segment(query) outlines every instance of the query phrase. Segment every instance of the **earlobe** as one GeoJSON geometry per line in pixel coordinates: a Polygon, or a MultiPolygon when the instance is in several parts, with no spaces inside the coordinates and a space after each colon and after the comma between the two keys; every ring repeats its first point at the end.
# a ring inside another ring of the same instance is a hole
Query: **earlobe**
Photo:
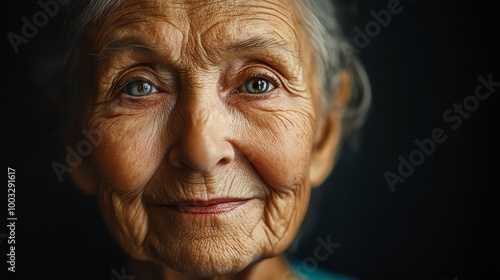
{"type": "Polygon", "coordinates": [[[312,152],[309,176],[311,186],[315,187],[320,185],[330,174],[334,166],[335,155],[336,155],[339,144],[341,132],[341,124],[342,112],[348,105],[351,95],[351,77],[350,73],[346,71],[342,71],[339,77],[339,81],[333,104],[331,104],[332,108],[327,108],[328,112],[323,115],[323,119],[320,119],[317,128],[314,146],[312,152]]]}

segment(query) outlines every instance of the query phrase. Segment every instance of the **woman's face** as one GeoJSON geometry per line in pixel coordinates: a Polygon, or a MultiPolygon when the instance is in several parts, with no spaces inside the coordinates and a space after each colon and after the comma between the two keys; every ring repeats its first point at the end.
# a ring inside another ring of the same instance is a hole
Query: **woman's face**
{"type": "Polygon", "coordinates": [[[277,0],[261,1],[155,1],[135,0],[127,1],[86,32],[96,62],[91,70],[97,82],[89,84],[87,95],[92,97],[85,121],[86,128],[99,133],[100,140],[89,159],[92,169],[86,173],[98,196],[104,217],[112,233],[127,252],[136,258],[155,260],[181,272],[203,276],[238,272],[255,261],[282,253],[290,243],[299,227],[307,208],[310,189],[310,166],[314,160],[317,116],[314,82],[310,52],[295,11],[295,4],[277,0]]]}

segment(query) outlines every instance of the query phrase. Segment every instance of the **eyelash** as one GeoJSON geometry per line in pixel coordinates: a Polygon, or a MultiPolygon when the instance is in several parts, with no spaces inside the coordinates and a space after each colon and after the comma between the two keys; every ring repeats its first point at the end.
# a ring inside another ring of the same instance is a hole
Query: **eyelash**
{"type": "Polygon", "coordinates": [[[279,86],[279,81],[275,76],[271,75],[266,72],[255,72],[251,74],[247,79],[254,78],[265,78],[271,80],[271,81],[275,87],[279,86]]]}

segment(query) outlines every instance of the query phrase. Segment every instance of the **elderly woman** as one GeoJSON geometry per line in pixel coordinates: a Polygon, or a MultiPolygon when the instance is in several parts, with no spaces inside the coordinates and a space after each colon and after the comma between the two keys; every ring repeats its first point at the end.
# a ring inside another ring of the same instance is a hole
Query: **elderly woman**
{"type": "Polygon", "coordinates": [[[201,276],[210,279],[296,279],[284,253],[296,236],[308,207],[311,188],[320,185],[332,169],[339,146],[350,128],[358,125],[359,107],[364,107],[367,101],[353,102],[361,75],[354,58],[342,55],[342,36],[333,16],[333,6],[327,1],[253,0],[235,1],[146,0],[83,1],[71,9],[81,11],[76,22],[76,38],[72,64],[75,72],[70,83],[75,94],[75,113],[67,143],[76,143],[83,128],[97,140],[91,154],[71,172],[77,186],[97,196],[104,219],[111,233],[126,253],[134,260],[127,273],[141,279],[194,279],[201,276]],[[352,103],[357,103],[354,114],[349,115],[352,103]],[[345,117],[354,122],[345,123],[345,117]]]}

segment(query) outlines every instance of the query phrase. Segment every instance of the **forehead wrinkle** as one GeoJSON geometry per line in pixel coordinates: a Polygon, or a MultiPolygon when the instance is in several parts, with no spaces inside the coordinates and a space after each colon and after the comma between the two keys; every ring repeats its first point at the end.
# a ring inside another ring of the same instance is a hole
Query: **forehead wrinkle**
{"type": "MultiPolygon", "coordinates": [[[[113,22],[114,26],[109,28],[111,31],[104,30],[106,41],[101,40],[100,44],[101,48],[92,48],[96,51],[92,55],[97,63],[102,63],[111,60],[113,56],[120,52],[129,52],[133,54],[139,54],[148,55],[152,57],[158,58],[166,63],[173,65],[181,58],[181,49],[175,47],[177,41],[181,42],[185,37],[180,28],[173,24],[169,19],[157,17],[149,17],[147,20],[131,19],[127,22],[121,22],[117,20],[113,22]],[[161,28],[147,28],[151,21],[161,22],[161,28]]],[[[95,39],[95,45],[98,45],[95,39]]]]}
{"type": "MultiPolygon", "coordinates": [[[[269,28],[268,22],[261,31],[256,31],[256,27],[262,26],[263,19],[258,19],[259,23],[250,25],[253,27],[247,29],[248,23],[242,28],[237,28],[238,25],[244,25],[237,22],[218,22],[213,24],[208,27],[198,36],[199,42],[203,49],[205,55],[211,55],[213,63],[215,59],[220,59],[228,56],[241,55],[245,57],[254,58],[270,61],[271,60],[290,61],[296,65],[300,64],[300,52],[299,47],[294,37],[289,37],[296,35],[291,33],[280,35],[284,31],[269,28]],[[236,28],[228,28],[228,26],[234,27],[236,28]]],[[[255,22],[255,19],[250,20],[255,22]]]]}
{"type": "MultiPolygon", "coordinates": [[[[287,22],[285,16],[280,17],[268,12],[261,12],[257,15],[250,15],[248,13],[234,13],[229,15],[233,18],[230,20],[224,19],[212,23],[207,27],[205,26],[201,28],[200,38],[218,40],[223,43],[228,41],[228,39],[254,36],[259,35],[264,36],[269,34],[273,34],[280,39],[281,39],[282,43],[287,43],[290,50],[297,47],[296,40],[298,35],[293,27],[293,19],[288,19],[292,22],[287,22]],[[273,18],[278,20],[276,21],[270,20],[273,18]]],[[[278,43],[279,39],[274,41],[278,43]]]]}
{"type": "Polygon", "coordinates": [[[183,35],[183,26],[190,23],[185,16],[184,11],[173,5],[159,1],[125,1],[122,5],[112,13],[104,19],[93,24],[93,28],[89,30],[90,33],[88,38],[94,43],[93,45],[96,50],[101,49],[112,41],[129,37],[144,37],[145,42],[151,41],[150,37],[155,40],[156,45],[165,45],[173,39],[182,39],[183,35]],[[160,29],[156,28],[152,29],[149,27],[152,23],[159,27],[155,22],[160,22],[167,25],[160,29]],[[166,15],[163,8],[168,7],[169,9],[166,15]],[[162,38],[164,42],[157,41],[156,38],[162,38]]]}
{"type": "Polygon", "coordinates": [[[138,10],[145,10],[148,14],[150,9],[145,8],[143,3],[139,3],[132,1],[125,1],[120,5],[110,14],[105,17],[101,20],[92,23],[92,28],[90,28],[90,37],[93,43],[95,43],[95,48],[99,49],[106,45],[109,37],[117,34],[127,26],[140,23],[141,19],[137,17],[135,11],[138,10]]]}
{"type": "MultiPolygon", "coordinates": [[[[285,42],[289,42],[289,50],[298,49],[297,35],[294,27],[297,23],[296,15],[291,10],[297,9],[295,5],[289,5],[280,1],[247,1],[211,1],[200,9],[195,9],[192,6],[187,13],[189,21],[192,25],[190,31],[190,37],[201,38],[203,42],[220,42],[219,46],[228,41],[249,37],[254,34],[273,34],[285,42]],[[222,2],[224,5],[217,5],[222,2]]],[[[196,8],[201,6],[195,5],[196,8]]],[[[192,2],[186,1],[191,4],[192,2]]]]}
{"type": "MultiPolygon", "coordinates": [[[[241,13],[235,13],[234,16],[239,16],[245,20],[258,21],[264,23],[264,26],[271,25],[273,26],[272,30],[274,30],[279,37],[287,33],[284,29],[284,28],[288,29],[289,33],[293,38],[297,38],[296,28],[297,20],[294,14],[291,10],[297,9],[295,5],[285,5],[279,2],[277,3],[270,1],[263,1],[259,3],[258,1],[259,5],[255,4],[251,4],[247,5],[248,8],[249,9],[241,13]],[[252,8],[255,12],[254,14],[250,14],[252,8]],[[263,7],[262,2],[268,3],[263,7]],[[269,19],[275,19],[278,21],[273,21],[269,19]]],[[[286,37],[281,39],[286,40],[286,37]]]]}

